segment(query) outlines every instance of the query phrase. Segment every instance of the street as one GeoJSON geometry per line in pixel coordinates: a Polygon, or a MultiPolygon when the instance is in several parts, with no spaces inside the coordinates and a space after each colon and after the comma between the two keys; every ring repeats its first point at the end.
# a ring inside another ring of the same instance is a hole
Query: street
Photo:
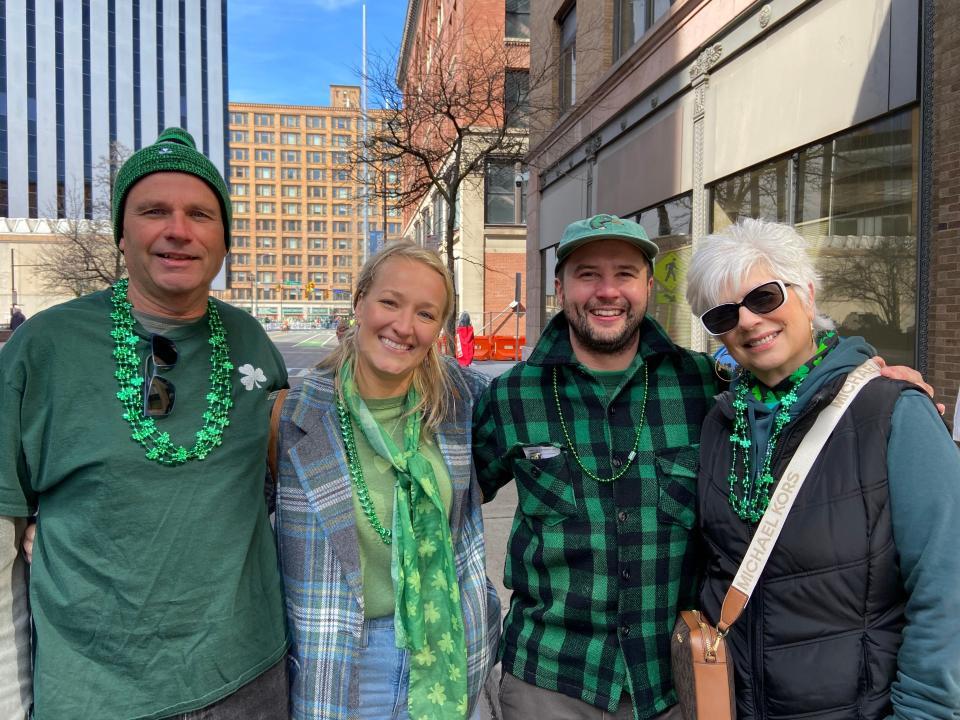
{"type": "MultiPolygon", "coordinates": [[[[503,587],[503,575],[507,542],[513,520],[517,499],[515,485],[511,483],[500,490],[495,499],[483,506],[487,561],[487,574],[499,593],[503,615],[508,608],[509,592],[503,587]]],[[[270,337],[286,360],[290,384],[293,388],[302,381],[303,376],[335,347],[337,342],[333,330],[293,330],[269,332],[270,337]]],[[[492,672],[479,708],[479,720],[499,720],[499,707],[496,700],[500,674],[500,669],[498,664],[492,672]]],[[[472,368],[492,378],[511,368],[514,362],[480,362],[472,364],[472,368]]]]}

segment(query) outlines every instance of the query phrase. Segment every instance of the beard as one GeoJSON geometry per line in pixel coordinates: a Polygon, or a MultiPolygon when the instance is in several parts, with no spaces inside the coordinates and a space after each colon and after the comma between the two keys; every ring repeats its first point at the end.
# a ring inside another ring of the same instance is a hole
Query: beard
{"type": "Polygon", "coordinates": [[[624,308],[624,323],[622,329],[614,334],[601,334],[591,325],[589,317],[590,307],[586,306],[564,303],[563,310],[568,322],[570,329],[584,348],[599,354],[617,354],[628,348],[636,341],[643,318],[643,313],[634,313],[632,306],[628,304],[624,308]]]}

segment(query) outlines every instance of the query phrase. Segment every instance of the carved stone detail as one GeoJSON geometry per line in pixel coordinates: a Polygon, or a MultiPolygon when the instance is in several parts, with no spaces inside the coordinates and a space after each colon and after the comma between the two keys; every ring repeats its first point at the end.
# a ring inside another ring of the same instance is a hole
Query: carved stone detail
{"type": "Polygon", "coordinates": [[[770,5],[766,3],[761,9],[758,18],[760,27],[764,29],[768,26],[771,20],[772,14],[772,10],[770,5]]]}
{"type": "Polygon", "coordinates": [[[702,51],[691,67],[689,71],[691,81],[696,82],[697,78],[704,75],[720,60],[722,53],[722,46],[719,42],[702,51]]]}

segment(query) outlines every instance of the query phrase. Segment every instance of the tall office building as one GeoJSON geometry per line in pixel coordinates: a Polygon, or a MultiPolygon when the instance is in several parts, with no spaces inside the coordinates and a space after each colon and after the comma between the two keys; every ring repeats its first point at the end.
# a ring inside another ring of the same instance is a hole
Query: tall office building
{"type": "MultiPolygon", "coordinates": [[[[227,288],[222,298],[261,317],[318,320],[349,312],[352,295],[364,256],[364,237],[374,246],[401,236],[400,214],[390,201],[398,179],[395,172],[371,166],[368,172],[369,199],[365,207],[362,168],[355,166],[356,147],[363,134],[359,87],[332,85],[330,107],[244,103],[229,103],[230,189],[234,212],[232,250],[228,258],[227,288]],[[370,226],[364,233],[364,212],[370,226]]],[[[370,122],[377,122],[377,111],[372,111],[370,122]]]]}
{"type": "Polygon", "coordinates": [[[89,218],[108,207],[109,183],[102,180],[113,149],[130,152],[153,142],[164,126],[185,126],[195,137],[198,146],[221,170],[225,169],[225,115],[227,99],[227,0],[5,0],[0,3],[0,253],[0,297],[8,297],[15,287],[32,312],[65,297],[34,283],[29,267],[36,263],[36,246],[50,240],[54,224],[44,219],[89,218]],[[7,265],[8,248],[14,251],[14,259],[7,265]]]}

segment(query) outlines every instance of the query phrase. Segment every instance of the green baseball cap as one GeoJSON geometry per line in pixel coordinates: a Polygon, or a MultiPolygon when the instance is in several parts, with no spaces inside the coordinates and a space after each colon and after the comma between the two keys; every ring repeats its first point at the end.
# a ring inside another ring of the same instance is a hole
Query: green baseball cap
{"type": "Polygon", "coordinates": [[[136,183],[148,175],[159,172],[178,172],[193,175],[204,181],[211,189],[219,201],[224,229],[224,242],[229,251],[231,242],[232,208],[228,189],[221,173],[208,158],[197,150],[193,137],[185,130],[175,127],[163,130],[154,144],[145,147],[133,154],[120,169],[116,177],[112,200],[114,240],[118,245],[124,229],[122,225],[126,196],[136,183]]]}
{"type": "Polygon", "coordinates": [[[658,246],[648,238],[644,228],[637,223],[608,214],[598,214],[591,217],[573,222],[566,227],[556,251],[557,258],[554,275],[558,274],[563,261],[575,250],[584,245],[597,240],[616,239],[631,243],[640,249],[652,264],[659,251],[658,246]]]}

